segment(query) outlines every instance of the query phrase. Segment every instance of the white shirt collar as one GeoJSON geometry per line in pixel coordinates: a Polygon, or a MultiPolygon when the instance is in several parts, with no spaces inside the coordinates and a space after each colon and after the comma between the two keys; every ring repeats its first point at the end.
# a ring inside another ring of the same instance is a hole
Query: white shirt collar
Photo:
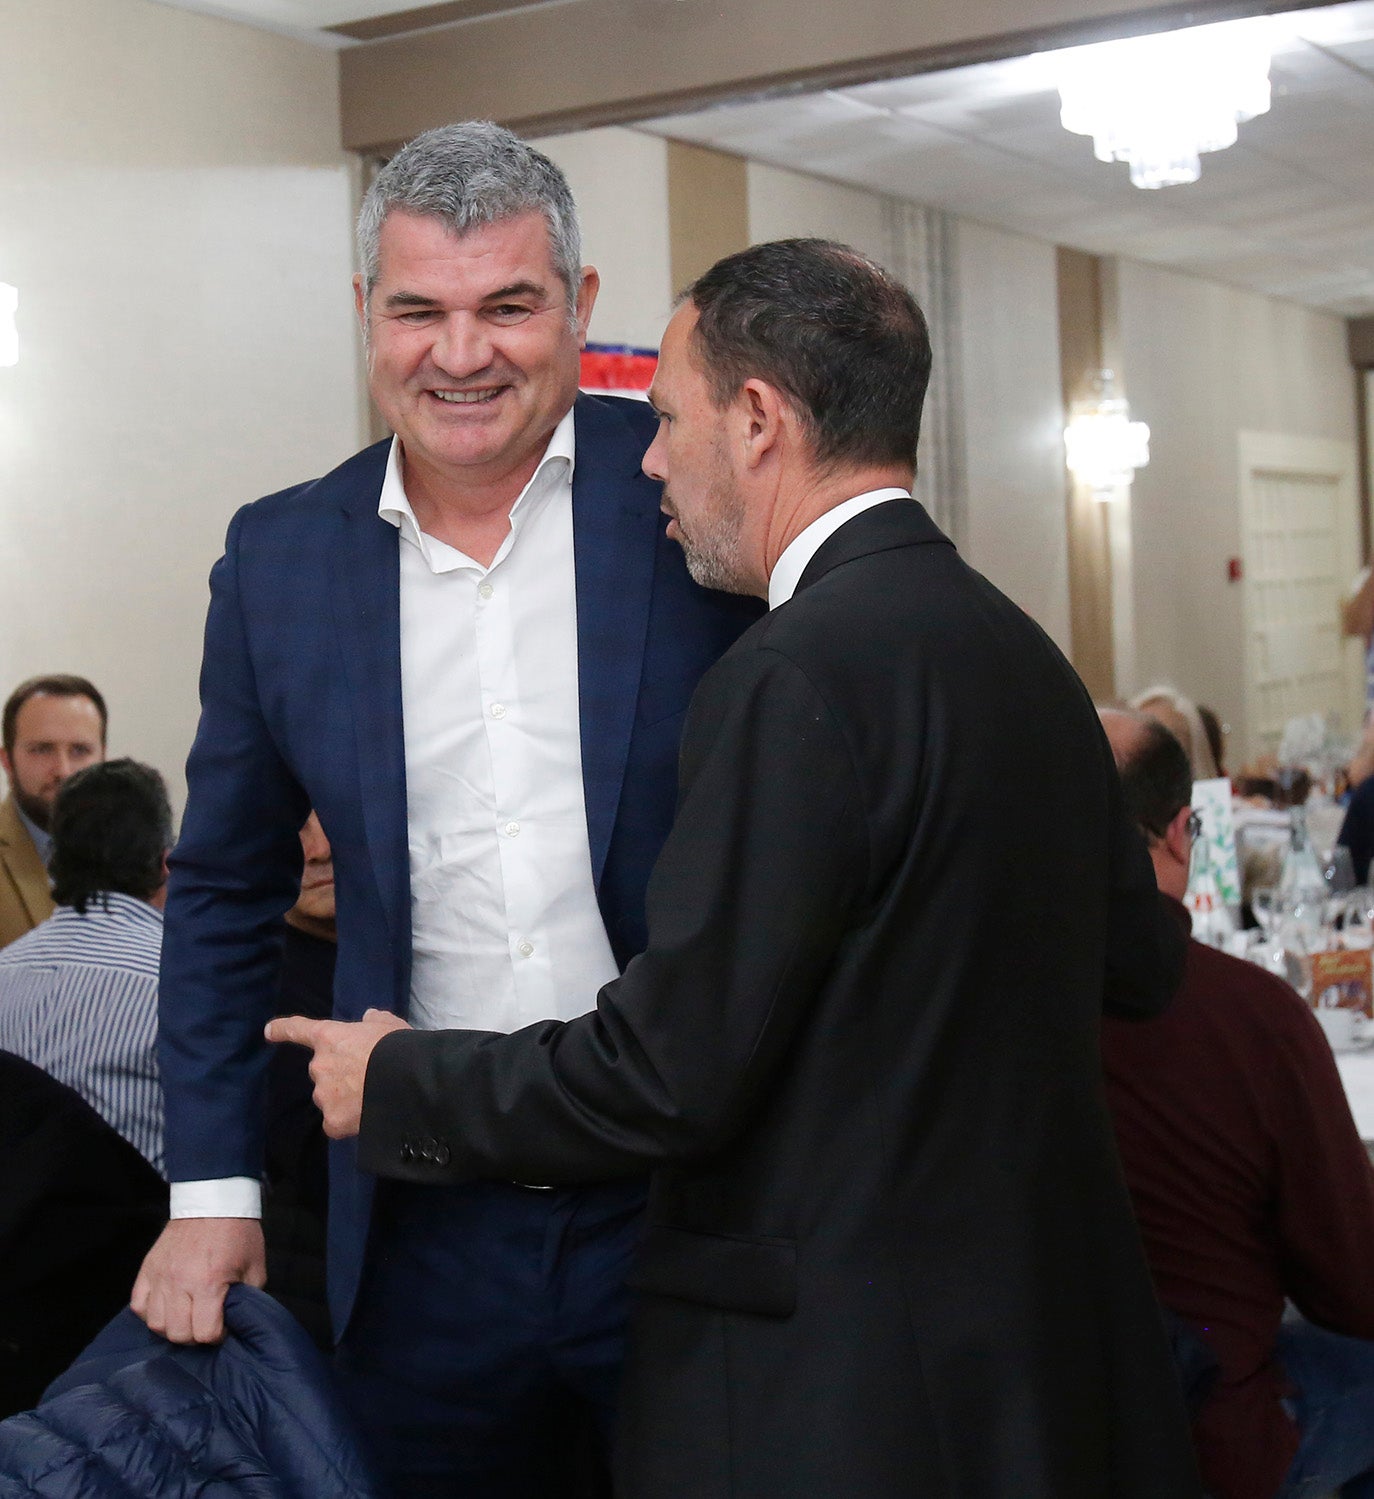
{"type": "Polygon", "coordinates": [[[792,540],[780,556],[769,578],[768,604],[770,611],[791,599],[807,566],[824,542],[849,520],[866,510],[892,499],[911,499],[910,491],[894,487],[870,491],[841,503],[817,518],[792,540]]]}
{"type": "MultiPolygon", "coordinates": [[[[450,571],[457,567],[478,567],[472,558],[422,532],[404,489],[401,443],[399,437],[393,437],[379,497],[378,516],[400,530],[402,538],[418,548],[430,570],[437,572],[450,571]]],[[[508,552],[523,517],[557,488],[570,485],[575,467],[575,433],[574,414],[571,407],[555,428],[533,475],[513,505],[510,514],[511,530],[491,563],[494,568],[508,552]]]]}

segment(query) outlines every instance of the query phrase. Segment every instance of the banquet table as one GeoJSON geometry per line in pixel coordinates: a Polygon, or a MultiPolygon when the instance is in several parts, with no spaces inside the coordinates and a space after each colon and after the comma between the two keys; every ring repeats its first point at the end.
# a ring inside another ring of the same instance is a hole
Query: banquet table
{"type": "Polygon", "coordinates": [[[1367,1144],[1374,1144],[1374,1047],[1336,1053],[1336,1060],[1350,1105],[1361,1137],[1367,1144]]]}

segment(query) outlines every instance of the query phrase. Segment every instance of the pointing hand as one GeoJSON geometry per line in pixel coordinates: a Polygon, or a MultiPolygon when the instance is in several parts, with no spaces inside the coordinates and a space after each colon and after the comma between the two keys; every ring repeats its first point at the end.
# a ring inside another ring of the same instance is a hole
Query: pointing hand
{"type": "Polygon", "coordinates": [[[265,1028],[266,1039],[275,1043],[285,1042],[309,1047],[314,1054],[308,1069],[314,1085],[314,1101],[324,1117],[324,1131],[330,1138],[339,1139],[355,1136],[359,1132],[366,1070],[373,1049],[384,1034],[409,1027],[403,1019],[388,1011],[369,1008],[359,1022],[343,1022],[296,1016],[273,1019],[265,1028]]]}

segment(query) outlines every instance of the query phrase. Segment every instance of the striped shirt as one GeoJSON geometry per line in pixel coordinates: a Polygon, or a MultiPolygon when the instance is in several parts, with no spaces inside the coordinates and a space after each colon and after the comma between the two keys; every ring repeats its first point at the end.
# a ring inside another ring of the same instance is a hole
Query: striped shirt
{"type": "Polygon", "coordinates": [[[156,1056],[158,970],[163,921],[161,912],[138,898],[112,893],[93,897],[83,917],[70,907],[59,907],[52,917],[0,951],[0,1049],[23,1057],[75,1090],[162,1174],[164,1107],[156,1056]]]}

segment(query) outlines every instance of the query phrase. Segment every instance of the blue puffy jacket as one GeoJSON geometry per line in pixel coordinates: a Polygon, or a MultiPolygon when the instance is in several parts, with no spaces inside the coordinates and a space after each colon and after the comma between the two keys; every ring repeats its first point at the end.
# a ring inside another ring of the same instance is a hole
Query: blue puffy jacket
{"type": "Polygon", "coordinates": [[[326,1499],[376,1499],[322,1357],[290,1315],[262,1291],[236,1285],[226,1298],[226,1339],[215,1347],[178,1347],[151,1333],[128,1309],[114,1319],[60,1379],[50,1386],[37,1410],[0,1422],[0,1499],[326,1499]]]}

